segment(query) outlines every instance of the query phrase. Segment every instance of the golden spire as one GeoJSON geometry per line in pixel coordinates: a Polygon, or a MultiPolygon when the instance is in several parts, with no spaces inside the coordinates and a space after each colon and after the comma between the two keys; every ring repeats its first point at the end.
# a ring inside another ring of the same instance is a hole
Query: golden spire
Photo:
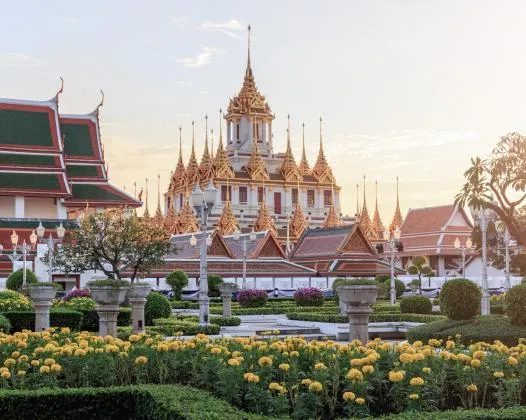
{"type": "Polygon", "coordinates": [[[214,132],[213,128],[210,130],[211,134],[211,141],[210,156],[212,160],[212,164],[213,163],[214,155],[214,132]]]}
{"type": "Polygon", "coordinates": [[[269,176],[264,162],[259,150],[256,138],[253,136],[253,146],[251,155],[247,163],[246,167],[251,179],[258,180],[268,180],[269,176]]]}
{"type": "Polygon", "coordinates": [[[379,213],[378,204],[378,181],[375,181],[376,197],[375,207],[375,211],[373,216],[372,225],[376,234],[377,234],[377,239],[382,239],[383,237],[384,226],[379,213]]]}
{"type": "Polygon", "coordinates": [[[161,209],[160,198],[161,193],[160,192],[160,174],[158,174],[158,189],[157,206],[155,214],[153,220],[156,224],[161,225],[163,221],[163,214],[161,209]]]}
{"type": "Polygon", "coordinates": [[[183,127],[179,126],[179,155],[178,160],[175,171],[172,175],[170,182],[169,190],[175,190],[180,189],[185,187],[186,179],[185,181],[186,173],[182,155],[182,128],[183,127]]]}
{"type": "Polygon", "coordinates": [[[340,223],[340,221],[336,213],[334,206],[334,205],[331,201],[331,204],[329,208],[329,211],[323,225],[324,228],[330,228],[338,226],[340,223]]]}
{"type": "Polygon", "coordinates": [[[220,125],[219,142],[217,151],[213,163],[213,170],[215,177],[220,178],[224,178],[229,179],[235,176],[233,171],[226,151],[223,146],[222,131],[222,123],[223,119],[222,115],[222,111],[220,108],[220,125]]]}
{"type": "Polygon", "coordinates": [[[190,158],[186,170],[186,176],[187,186],[191,188],[197,183],[199,182],[199,166],[195,154],[195,130],[194,121],[192,121],[192,146],[190,158]]]}
{"type": "Polygon", "coordinates": [[[300,180],[302,178],[299,172],[294,159],[291,148],[290,133],[290,115],[288,115],[287,142],[287,147],[286,151],[280,170],[280,172],[283,176],[287,182],[296,181],[300,180]]]}
{"type": "Polygon", "coordinates": [[[253,79],[253,75],[251,66],[250,51],[251,31],[251,27],[249,23],[248,28],[248,39],[247,58],[247,65],[245,75],[245,79],[249,78],[253,79]]]}
{"type": "Polygon", "coordinates": [[[364,232],[366,232],[369,230],[371,223],[370,217],[368,213],[368,210],[366,201],[366,197],[365,182],[366,177],[364,174],[363,179],[363,204],[362,209],[360,213],[360,224],[364,232]]]}
{"type": "Polygon", "coordinates": [[[312,174],[319,182],[330,183],[335,181],[331,168],[330,168],[324,155],[323,147],[322,124],[322,119],[320,116],[320,146],[318,155],[317,160],[312,170],[312,174]]]}
{"type": "Polygon", "coordinates": [[[199,167],[199,174],[201,183],[205,183],[211,179],[213,175],[212,171],[212,167],[213,163],[209,153],[208,142],[208,118],[205,114],[205,144],[200,166],[199,167]]]}
{"type": "Polygon", "coordinates": [[[146,219],[150,219],[149,207],[148,200],[148,178],[146,178],[145,197],[145,209],[143,214],[143,218],[146,219]]]}
{"type": "Polygon", "coordinates": [[[356,220],[358,221],[360,217],[360,212],[359,195],[359,185],[357,182],[356,187],[356,197],[357,201],[356,214],[356,220]]]}
{"type": "Polygon", "coordinates": [[[186,191],[186,196],[183,205],[179,214],[179,233],[191,233],[199,231],[199,225],[195,214],[190,204],[189,199],[189,195],[186,191]]]}
{"type": "Polygon", "coordinates": [[[178,225],[179,221],[177,213],[175,207],[175,202],[176,201],[172,200],[168,209],[165,217],[163,223],[166,231],[170,234],[174,234],[174,235],[179,233],[179,227],[178,225]]]}
{"type": "Polygon", "coordinates": [[[305,217],[304,216],[300,205],[298,200],[296,204],[293,216],[289,221],[289,228],[290,234],[294,240],[299,239],[305,229],[306,225],[305,217]]]}
{"type": "Polygon", "coordinates": [[[305,144],[305,125],[306,124],[302,123],[302,155],[300,163],[298,167],[299,173],[303,176],[309,175],[311,171],[306,157],[305,144]]]}
{"type": "Polygon", "coordinates": [[[399,179],[397,176],[396,181],[396,206],[395,213],[389,228],[390,232],[394,232],[395,229],[403,224],[403,218],[400,210],[399,199],[399,179]]]}
{"type": "Polygon", "coordinates": [[[230,198],[229,186],[227,181],[227,193],[226,201],[223,208],[223,211],[217,224],[218,229],[222,235],[228,235],[232,234],[238,230],[238,224],[235,216],[232,209],[230,198]]]}
{"type": "Polygon", "coordinates": [[[276,233],[276,229],[275,227],[274,220],[269,213],[268,209],[265,202],[265,196],[264,199],[261,201],[256,220],[253,226],[253,230],[256,232],[269,231],[276,233]]]}

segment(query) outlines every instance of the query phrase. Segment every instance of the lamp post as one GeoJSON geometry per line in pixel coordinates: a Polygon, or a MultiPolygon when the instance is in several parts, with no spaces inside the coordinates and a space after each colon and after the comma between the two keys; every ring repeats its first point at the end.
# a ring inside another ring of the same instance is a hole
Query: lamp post
{"type": "Polygon", "coordinates": [[[465,257],[466,249],[471,250],[472,248],[472,243],[471,238],[468,238],[465,243],[465,245],[461,245],[461,243],[458,237],[455,240],[454,245],[456,249],[460,249],[461,250],[462,262],[462,276],[466,277],[465,276],[465,257]]]}
{"type": "Polygon", "coordinates": [[[389,230],[387,229],[384,230],[384,239],[387,245],[390,252],[390,268],[391,272],[390,279],[390,304],[395,306],[396,300],[396,293],[394,273],[394,260],[395,252],[400,245],[399,241],[401,236],[401,232],[399,228],[400,227],[396,227],[391,238],[389,230]]]}
{"type": "Polygon", "coordinates": [[[239,240],[243,237],[242,243],[243,259],[243,274],[242,289],[246,289],[247,287],[246,273],[247,265],[247,244],[256,240],[256,235],[254,231],[251,231],[247,238],[246,234],[242,235],[238,229],[234,234],[234,239],[239,240]]]}
{"type": "Polygon", "coordinates": [[[47,245],[48,251],[48,258],[49,278],[49,282],[52,282],[52,265],[54,252],[56,244],[59,244],[63,240],[66,230],[61,223],[57,226],[56,231],[57,238],[52,238],[51,232],[46,240],[44,237],[45,229],[40,221],[38,228],[36,228],[36,233],[38,240],[42,243],[47,245]]]}
{"type": "Polygon", "coordinates": [[[481,302],[481,315],[489,315],[490,311],[489,290],[487,272],[487,231],[489,220],[489,211],[484,208],[479,209],[474,209],[473,212],[474,219],[478,219],[478,220],[482,235],[482,242],[481,246],[482,250],[482,286],[483,292],[481,302]]]}
{"type": "MultiPolygon", "coordinates": [[[[195,209],[201,216],[201,229],[200,252],[199,296],[199,304],[200,316],[199,323],[202,327],[209,325],[209,305],[207,271],[207,246],[212,243],[209,235],[207,238],[207,217],[216,201],[217,190],[211,180],[203,192],[197,183],[191,195],[192,204],[195,209]]],[[[193,235],[190,241],[192,246],[197,246],[197,239],[193,235]]]]}
{"type": "MultiPolygon", "coordinates": [[[[30,240],[31,246],[26,244],[25,239],[22,244],[23,245],[18,245],[19,236],[14,229],[10,237],[12,245],[12,254],[6,254],[11,261],[13,265],[13,273],[14,271],[14,263],[22,257],[23,259],[23,272],[22,289],[25,289],[26,285],[26,274],[27,256],[27,252],[36,245],[37,237],[34,230],[30,236],[30,240]],[[18,248],[21,252],[21,254],[17,253],[18,248]]],[[[0,245],[0,251],[4,250],[3,249],[2,245],[0,245]]]]}
{"type": "Polygon", "coordinates": [[[507,292],[511,287],[510,270],[510,256],[509,251],[511,240],[511,236],[509,231],[507,227],[506,228],[504,234],[505,256],[505,285],[504,287],[507,292]]]}

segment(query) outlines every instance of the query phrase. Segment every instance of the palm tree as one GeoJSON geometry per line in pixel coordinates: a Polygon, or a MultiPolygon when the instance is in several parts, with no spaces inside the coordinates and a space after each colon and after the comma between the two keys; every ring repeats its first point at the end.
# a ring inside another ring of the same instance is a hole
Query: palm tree
{"type": "Polygon", "coordinates": [[[418,280],[419,294],[423,293],[422,292],[421,285],[421,279],[422,275],[429,275],[432,273],[432,269],[429,265],[426,257],[422,256],[416,256],[412,258],[411,265],[407,267],[408,274],[413,275],[418,275],[418,280]]]}

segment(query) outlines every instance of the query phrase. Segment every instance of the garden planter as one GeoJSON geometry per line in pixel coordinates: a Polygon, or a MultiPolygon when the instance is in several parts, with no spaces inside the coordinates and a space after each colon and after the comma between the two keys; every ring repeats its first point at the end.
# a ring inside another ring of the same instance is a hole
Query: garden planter
{"type": "Polygon", "coordinates": [[[151,290],[150,285],[146,284],[131,284],[130,288],[128,292],[128,300],[132,308],[132,323],[133,331],[138,333],[144,331],[145,321],[144,309],[145,309],[146,298],[151,290]]]}
{"type": "Polygon", "coordinates": [[[376,300],[378,293],[377,286],[373,285],[343,285],[336,288],[339,297],[341,302],[346,305],[346,311],[349,317],[349,341],[357,339],[364,343],[368,342],[368,326],[370,314],[373,312],[371,306],[376,300]]]}
{"type": "Polygon", "coordinates": [[[39,332],[47,329],[50,325],[50,309],[52,305],[52,301],[56,295],[56,288],[52,286],[41,286],[33,284],[29,286],[29,293],[35,309],[35,331],[39,332]]]}
{"type": "Polygon", "coordinates": [[[231,305],[232,295],[237,289],[237,285],[230,283],[223,283],[218,286],[219,291],[220,291],[223,304],[223,317],[232,317],[232,312],[231,305]]]}
{"type": "Polygon", "coordinates": [[[124,300],[128,291],[128,287],[96,286],[89,287],[91,296],[95,301],[97,303],[96,310],[99,317],[99,335],[102,336],[110,335],[116,338],[117,334],[117,319],[119,312],[119,306],[124,300]]]}

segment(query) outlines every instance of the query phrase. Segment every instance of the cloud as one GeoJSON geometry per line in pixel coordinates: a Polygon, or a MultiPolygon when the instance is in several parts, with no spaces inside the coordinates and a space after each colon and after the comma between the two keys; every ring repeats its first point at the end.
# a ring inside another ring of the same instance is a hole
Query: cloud
{"type": "Polygon", "coordinates": [[[0,55],[0,67],[7,67],[23,69],[28,68],[33,68],[42,66],[42,61],[34,57],[27,55],[23,53],[15,52],[11,52],[0,55]]]}
{"type": "Polygon", "coordinates": [[[180,80],[175,81],[175,84],[186,87],[190,87],[194,86],[194,82],[190,81],[180,80]]]}
{"type": "Polygon", "coordinates": [[[180,58],[176,59],[177,62],[182,64],[184,67],[193,68],[197,68],[206,65],[210,64],[212,56],[219,54],[224,53],[224,51],[219,49],[207,47],[205,46],[201,46],[201,52],[194,57],[190,58],[180,58]]]}
{"type": "Polygon", "coordinates": [[[172,24],[182,28],[183,27],[185,27],[188,22],[188,18],[185,16],[180,16],[173,18],[171,22],[173,23],[172,24]]]}
{"type": "Polygon", "coordinates": [[[209,22],[209,21],[201,23],[199,27],[205,30],[215,31],[223,33],[231,37],[238,38],[241,36],[237,32],[245,28],[243,26],[238,20],[234,19],[230,19],[225,22],[209,22]]]}
{"type": "Polygon", "coordinates": [[[74,24],[78,23],[78,18],[77,18],[73,16],[71,16],[63,18],[63,22],[70,24],[74,24]]]}

